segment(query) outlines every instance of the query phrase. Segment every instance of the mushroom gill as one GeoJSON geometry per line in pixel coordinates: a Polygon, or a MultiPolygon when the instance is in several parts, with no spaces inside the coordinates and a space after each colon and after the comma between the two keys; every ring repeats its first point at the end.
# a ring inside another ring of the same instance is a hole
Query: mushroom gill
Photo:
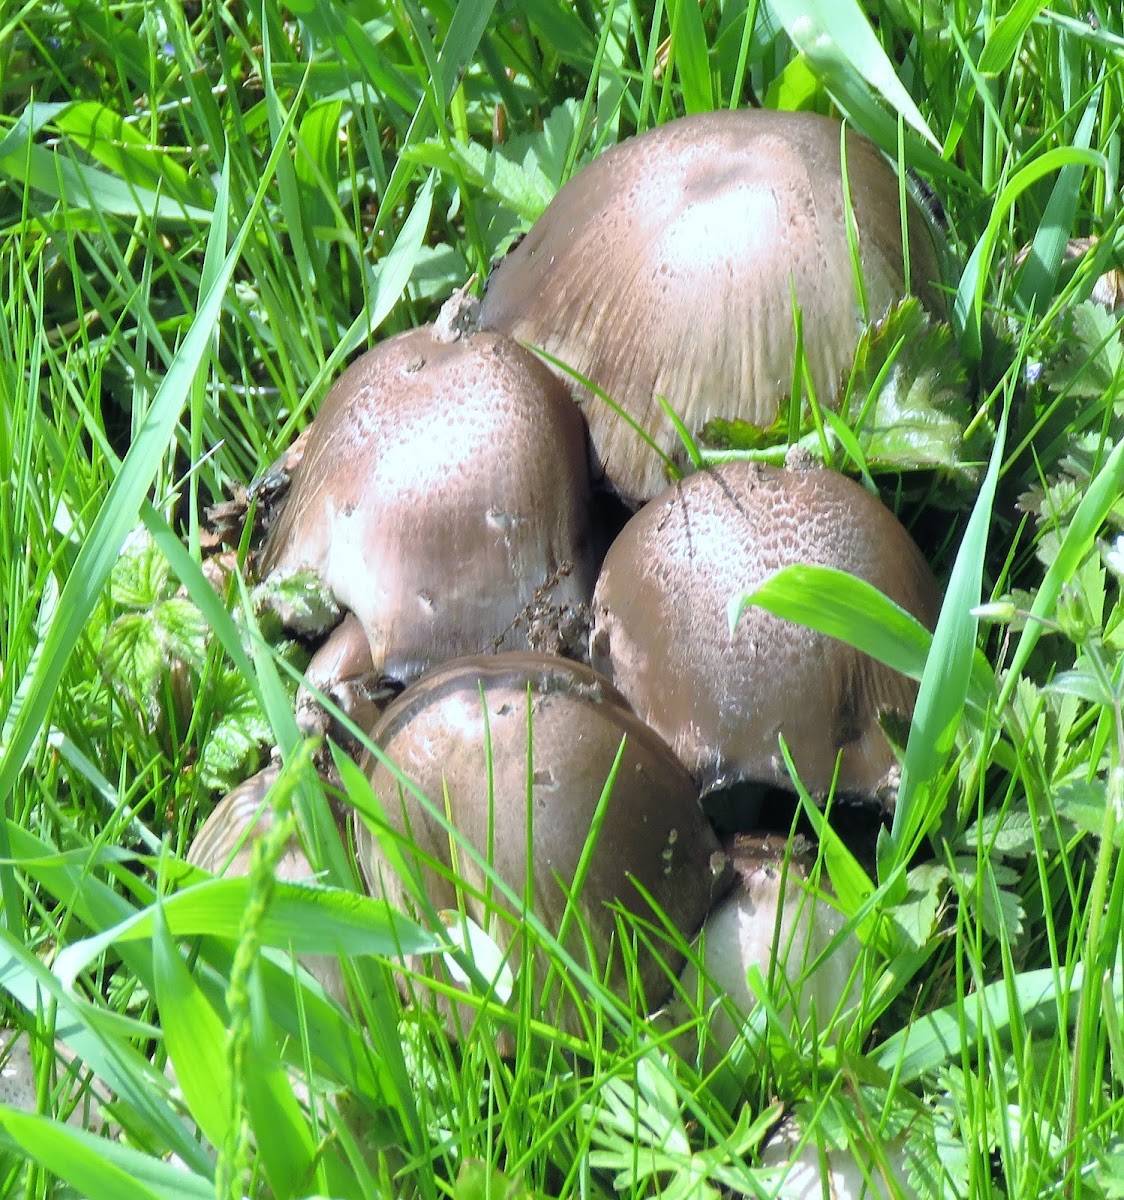
{"type": "MultiPolygon", "coordinates": [[[[656,495],[668,482],[661,454],[677,456],[679,437],[658,399],[664,397],[692,434],[714,417],[739,418],[767,428],[791,390],[795,358],[794,303],[802,312],[804,354],[820,403],[835,401],[866,320],[879,319],[906,290],[898,177],[873,144],[849,131],[845,139],[847,173],[865,300],[859,304],[849,244],[839,122],[813,114],[747,110],[703,113],[674,121],[614,146],[569,181],[522,241],[492,272],[482,304],[481,323],[548,352],[599,387],[626,413],[627,421],[584,387],[574,389],[589,422],[596,456],[611,486],[634,507],[656,495]]],[[[910,283],[928,309],[943,312],[937,249],[925,217],[914,202],[907,203],[910,283]]]]}

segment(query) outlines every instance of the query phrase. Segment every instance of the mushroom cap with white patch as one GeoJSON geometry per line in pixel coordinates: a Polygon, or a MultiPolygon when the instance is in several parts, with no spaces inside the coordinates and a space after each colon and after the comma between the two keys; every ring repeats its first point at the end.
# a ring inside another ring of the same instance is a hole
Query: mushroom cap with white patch
{"type": "MultiPolygon", "coordinates": [[[[659,452],[684,460],[679,434],[660,403],[662,396],[694,435],[712,418],[740,418],[764,428],[772,425],[792,388],[796,344],[794,307],[802,311],[803,353],[820,403],[830,407],[838,397],[864,324],[882,317],[908,291],[902,238],[903,196],[896,173],[873,144],[829,118],[807,113],[748,110],[698,114],[669,122],[612,147],[567,182],[526,236],[492,272],[481,307],[481,323],[549,353],[600,388],[627,413],[627,420],[583,386],[574,388],[589,421],[596,458],[611,486],[634,507],[666,487],[667,473],[659,452]],[[853,230],[859,271],[854,268],[849,229],[853,230]],[[861,275],[864,305],[857,292],[856,274],[861,275]],[[845,145],[847,187],[841,169],[845,145]]],[[[927,217],[906,192],[910,284],[930,312],[945,311],[938,251],[927,217]]]]}
{"type": "Polygon", "coordinates": [[[448,657],[526,645],[521,617],[531,604],[579,605],[588,601],[597,567],[597,545],[592,531],[585,428],[580,413],[559,382],[535,357],[501,334],[451,335],[427,326],[388,339],[353,363],[328,394],[314,422],[284,506],[267,539],[261,559],[264,573],[314,569],[342,607],[354,612],[369,640],[374,673],[405,682],[448,657]]]}

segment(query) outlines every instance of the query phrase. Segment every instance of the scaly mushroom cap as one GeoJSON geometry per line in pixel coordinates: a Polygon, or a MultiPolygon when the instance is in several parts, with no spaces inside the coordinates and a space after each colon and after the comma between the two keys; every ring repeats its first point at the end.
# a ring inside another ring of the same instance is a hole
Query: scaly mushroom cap
{"type": "MultiPolygon", "coordinates": [[[[732,880],[726,861],[700,807],[691,780],[666,745],[631,713],[617,691],[586,666],[540,653],[513,653],[457,660],[434,670],[405,691],[386,711],[371,736],[392,763],[442,811],[447,798],[449,820],[463,841],[492,863],[495,872],[517,895],[525,896],[529,817],[533,875],[533,911],[551,932],[558,933],[601,794],[624,739],[622,760],[577,904],[582,921],[571,920],[565,944],[583,966],[588,960],[578,926],[590,929],[600,966],[611,960],[610,985],[623,994],[626,986],[620,946],[610,950],[618,930],[612,905],[654,920],[646,892],[688,938],[732,880]],[[530,707],[532,749],[528,763],[528,702],[530,707]]],[[[368,763],[372,784],[394,830],[407,835],[404,853],[417,861],[429,899],[437,909],[459,909],[456,883],[422,864],[429,858],[449,868],[455,859],[449,835],[383,762],[368,763]]],[[[464,882],[463,909],[506,952],[518,935],[519,913],[486,883],[486,875],[460,847],[455,847],[456,877],[464,882]],[[493,898],[489,909],[480,898],[487,888],[493,898]]],[[[369,826],[356,824],[357,856],[371,892],[401,907],[412,907],[369,826]]],[[[654,1007],[670,989],[668,971],[642,943],[638,947],[639,977],[654,1007]]],[[[673,973],[683,962],[670,946],[660,948],[673,973]]],[[[517,949],[506,960],[516,970],[520,962],[517,949]]]]}
{"type": "Polygon", "coordinates": [[[589,521],[589,487],[584,425],[565,389],[538,360],[509,339],[493,332],[452,339],[428,326],[393,337],[358,359],[332,388],[316,418],[289,495],[263,550],[264,572],[315,569],[342,606],[355,612],[368,638],[375,671],[403,681],[454,655],[526,644],[522,613],[532,604],[576,605],[587,602],[597,568],[589,521]]]}
{"type": "MultiPolygon", "coordinates": [[[[523,240],[492,272],[482,304],[481,323],[551,353],[604,390],[669,455],[681,454],[680,441],[656,397],[663,395],[693,434],[714,417],[739,418],[767,428],[791,390],[795,349],[793,298],[803,311],[804,351],[820,403],[831,405],[848,371],[863,324],[848,241],[841,167],[841,126],[834,120],[806,113],[747,110],[696,115],[671,122],[613,147],[567,183],[523,240]]],[[[869,319],[878,319],[905,293],[898,178],[874,146],[859,135],[847,133],[846,160],[869,319]]],[[[586,390],[577,390],[608,482],[632,505],[654,497],[668,482],[662,461],[626,421],[586,390]]],[[[933,238],[924,216],[912,202],[908,207],[911,283],[929,309],[941,313],[940,272],[933,238]]]]}
{"type": "Polygon", "coordinates": [[[595,592],[592,664],[616,684],[639,716],[665,737],[705,793],[743,781],[791,786],[777,741],[783,733],[803,783],[815,792],[828,790],[841,751],[840,789],[870,794],[882,786],[896,761],[877,719],[883,709],[911,715],[916,695],[915,683],[837,640],[751,607],[730,633],[727,615],[730,599],[759,586],[784,566],[800,563],[832,567],[865,579],[932,629],[939,610],[939,589],[917,546],[889,510],[857,483],[825,469],[789,470],[736,462],[690,476],[634,515],[609,550],[595,592]]]}

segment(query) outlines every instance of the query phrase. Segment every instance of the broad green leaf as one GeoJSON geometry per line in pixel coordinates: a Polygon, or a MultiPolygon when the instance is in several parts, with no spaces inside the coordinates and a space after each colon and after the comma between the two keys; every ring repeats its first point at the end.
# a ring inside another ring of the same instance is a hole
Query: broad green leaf
{"type": "MultiPolygon", "coordinates": [[[[1006,1034],[1016,1020],[1031,1030],[1055,1033],[1062,1013],[1071,1021],[1076,1017],[1078,999],[1084,982],[1084,970],[1080,963],[1064,978],[1048,968],[1018,974],[1012,979],[999,980],[939,1010],[916,1019],[873,1050],[872,1057],[879,1067],[894,1074],[904,1085],[918,1080],[924,1073],[951,1062],[959,1062],[965,1051],[977,1050],[990,1033],[1006,1034]]],[[[1124,977],[1118,967],[1108,981],[1115,1004],[1124,1005],[1124,977]]]]}
{"type": "Polygon", "coordinates": [[[137,128],[104,105],[94,101],[79,101],[62,109],[52,122],[59,131],[68,135],[88,153],[128,185],[152,193],[163,192],[198,209],[204,201],[186,170],[174,157],[157,147],[152,147],[137,128]]]}
{"type": "Polygon", "coordinates": [[[68,157],[64,149],[52,150],[37,144],[17,144],[0,157],[0,176],[6,175],[20,185],[43,193],[73,209],[90,209],[131,219],[141,218],[164,222],[210,222],[212,215],[210,211],[128,183],[100,169],[68,157]]]}
{"type": "Polygon", "coordinates": [[[120,1143],[38,1116],[0,1106],[0,1128],[33,1159],[52,1175],[70,1184],[82,1196],[94,1200],[214,1200],[214,1187],[209,1177],[197,1174],[181,1165],[174,1165],[120,1143]]]}
{"type": "MultiPolygon", "coordinates": [[[[733,596],[728,606],[731,630],[749,606],[757,606],[785,619],[792,620],[856,647],[880,662],[917,681],[922,678],[934,636],[918,620],[864,580],[837,569],[804,564],[795,564],[782,568],[751,593],[733,596]]],[[[972,702],[983,709],[996,689],[994,675],[982,653],[973,657],[971,691],[972,702]]]]}
{"type": "Polygon", "coordinates": [[[696,0],[668,0],[667,6],[671,32],[671,56],[681,84],[685,109],[688,114],[712,111],[714,100],[706,32],[701,8],[696,0]]]}
{"type": "Polygon", "coordinates": [[[199,988],[171,938],[157,905],[152,930],[153,978],[165,1048],[189,1112],[213,1146],[222,1146],[228,1135],[231,1113],[231,1082],[229,1065],[225,1051],[226,1033],[224,1023],[199,988]]]}
{"type": "MultiPolygon", "coordinates": [[[[440,940],[395,912],[387,903],[346,891],[278,882],[270,909],[261,926],[263,944],[300,953],[374,954],[395,958],[402,952],[409,954],[426,953],[442,948],[440,940]]],[[[250,881],[246,878],[223,878],[195,885],[163,900],[161,908],[171,934],[177,938],[201,935],[237,938],[244,910],[250,897],[250,881]]],[[[156,912],[152,906],[105,931],[65,947],[56,958],[54,972],[67,987],[72,987],[79,972],[111,945],[152,938],[156,912]]]]}

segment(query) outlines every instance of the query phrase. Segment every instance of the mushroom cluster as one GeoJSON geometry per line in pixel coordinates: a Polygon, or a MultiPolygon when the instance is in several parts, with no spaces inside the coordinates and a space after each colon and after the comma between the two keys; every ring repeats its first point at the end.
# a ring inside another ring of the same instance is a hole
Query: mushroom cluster
{"type": "MultiPolygon", "coordinates": [[[[771,423],[793,382],[794,305],[801,308],[806,365],[821,403],[833,400],[864,321],[882,316],[912,282],[928,305],[939,306],[937,255],[929,229],[874,146],[823,117],[746,111],[685,118],[621,144],[574,177],[490,280],[475,322],[448,319],[389,339],[351,365],[323,402],[259,558],[266,575],[314,571],[346,614],[307,674],[370,735],[361,762],[384,818],[354,820],[354,843],[368,889],[423,918],[482,929],[507,969],[535,972],[534,1010],[572,1030],[582,1024],[573,985],[537,991],[547,972],[535,947],[554,937],[563,956],[631,1004],[678,1014],[685,997],[721,998],[702,1053],[729,1048],[751,999],[745,972],[755,962],[768,974],[778,930],[804,946],[794,979],[841,933],[842,919],[796,866],[767,903],[760,896],[787,852],[717,840],[699,798],[737,783],[792,786],[778,753],[782,735],[806,786],[870,793],[892,779],[895,757],[879,723],[886,711],[912,714],[913,684],[844,645],[757,610],[729,631],[727,603],[791,562],[829,565],[865,580],[931,627],[939,605],[938,586],[911,537],[874,495],[832,470],[725,465],[667,485],[680,421],[692,433],[713,416],[771,423]],[[613,542],[597,521],[596,478],[635,511],[613,542]],[[827,913],[824,930],[807,926],[807,905],[827,913]],[[520,342],[548,351],[554,371],[520,342]],[[684,948],[703,929],[699,952],[684,948]]],[[[226,861],[233,834],[254,836],[262,788],[257,785],[216,811],[191,855],[211,867],[226,861]]],[[[456,995],[469,982],[453,966],[434,984],[449,1023],[469,1019],[456,995]]],[[[853,959],[840,961],[815,1010],[842,1003],[853,959]]],[[[330,729],[308,690],[298,700],[305,728],[330,729]]]]}

